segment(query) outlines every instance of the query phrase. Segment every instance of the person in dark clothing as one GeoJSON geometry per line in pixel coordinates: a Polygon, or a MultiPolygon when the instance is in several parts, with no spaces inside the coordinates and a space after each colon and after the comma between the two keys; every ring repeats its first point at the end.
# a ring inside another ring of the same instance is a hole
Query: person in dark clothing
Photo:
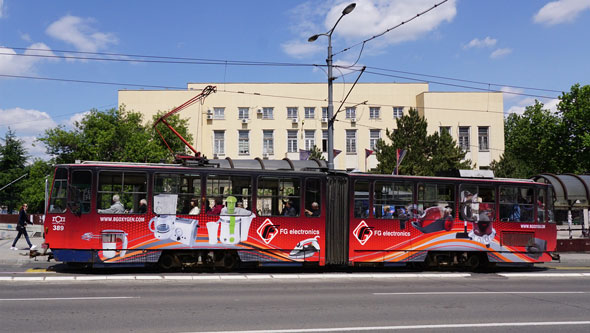
{"type": "Polygon", "coordinates": [[[138,209],[138,213],[143,214],[147,213],[147,200],[145,199],[141,199],[140,201],[140,205],[138,209]]]}
{"type": "Polygon", "coordinates": [[[224,207],[223,203],[222,198],[216,198],[215,201],[215,205],[209,213],[210,214],[219,215],[224,207]]]}
{"type": "Polygon", "coordinates": [[[28,206],[25,202],[21,208],[19,212],[19,217],[17,225],[17,229],[18,233],[11,246],[11,250],[18,250],[16,244],[20,237],[24,234],[26,240],[29,246],[30,250],[35,250],[36,246],[32,244],[29,238],[28,234],[26,230],[26,224],[32,224],[29,218],[29,216],[26,212],[28,206]]]}

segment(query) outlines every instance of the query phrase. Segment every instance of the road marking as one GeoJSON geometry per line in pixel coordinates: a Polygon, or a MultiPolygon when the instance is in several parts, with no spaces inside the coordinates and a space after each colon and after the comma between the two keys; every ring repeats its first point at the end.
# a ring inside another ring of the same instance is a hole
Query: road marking
{"type": "Polygon", "coordinates": [[[26,270],[26,273],[46,273],[48,272],[47,269],[33,268],[31,268],[26,270]]]}
{"type": "Polygon", "coordinates": [[[51,298],[20,298],[4,299],[0,299],[0,301],[45,301],[66,300],[99,300],[122,299],[137,299],[141,297],[118,296],[115,297],[73,297],[51,298]]]}
{"type": "Polygon", "coordinates": [[[553,291],[514,291],[516,292],[504,291],[495,292],[487,291],[476,292],[411,292],[373,293],[373,295],[428,295],[426,296],[434,295],[461,295],[478,294],[476,295],[485,294],[586,294],[590,292],[576,291],[565,291],[561,292],[557,291],[551,292],[553,291]]]}
{"type": "Polygon", "coordinates": [[[581,277],[585,275],[582,273],[499,273],[498,275],[505,277],[581,277]]]}
{"type": "Polygon", "coordinates": [[[590,321],[557,321],[555,322],[540,322],[486,323],[460,324],[452,324],[414,325],[400,326],[402,325],[392,326],[362,327],[319,328],[301,329],[288,329],[266,330],[251,330],[229,331],[196,331],[192,333],[285,333],[308,332],[334,332],[357,331],[373,331],[396,330],[413,330],[436,329],[463,328],[482,328],[505,327],[547,326],[574,325],[590,325],[590,321]]]}

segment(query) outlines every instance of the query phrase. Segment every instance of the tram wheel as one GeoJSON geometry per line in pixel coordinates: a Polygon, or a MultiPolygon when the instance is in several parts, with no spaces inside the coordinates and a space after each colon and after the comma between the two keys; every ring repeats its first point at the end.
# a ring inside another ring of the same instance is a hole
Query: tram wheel
{"type": "Polygon", "coordinates": [[[470,254],[466,262],[467,267],[472,271],[476,271],[484,267],[485,263],[482,259],[480,254],[470,254]]]}
{"type": "Polygon", "coordinates": [[[165,270],[169,270],[181,267],[179,258],[173,253],[165,253],[163,254],[162,254],[158,262],[159,267],[165,270]]]}

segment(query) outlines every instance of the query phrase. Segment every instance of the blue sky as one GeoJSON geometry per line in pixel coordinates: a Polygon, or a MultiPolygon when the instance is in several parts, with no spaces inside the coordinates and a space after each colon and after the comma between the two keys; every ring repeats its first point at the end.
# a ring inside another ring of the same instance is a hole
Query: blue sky
{"type": "MultiPolygon", "coordinates": [[[[131,84],[185,88],[188,82],[326,82],[326,73],[312,66],[234,66],[232,61],[310,64],[325,64],[327,39],[322,37],[313,43],[306,42],[309,36],[329,30],[344,7],[353,1],[287,1],[269,0],[247,1],[157,1],[136,0],[76,1],[0,0],[0,92],[0,137],[10,127],[23,139],[32,156],[43,156],[44,146],[30,146],[45,129],[62,124],[68,126],[90,108],[106,109],[116,106],[118,89],[139,89],[131,84]],[[131,54],[220,60],[229,64],[184,64],[136,62],[131,54]],[[111,61],[99,61],[83,58],[106,58],[102,55],[81,54],[72,52],[117,53],[126,56],[107,56],[111,61]],[[60,79],[115,83],[110,85],[59,81],[60,79]],[[40,77],[58,80],[40,80],[16,77],[40,77]]],[[[588,32],[590,28],[590,0],[530,1],[497,0],[481,1],[451,0],[406,24],[366,43],[359,59],[360,46],[339,54],[344,49],[385,31],[429,8],[442,0],[356,0],[357,7],[339,23],[332,37],[336,65],[350,65],[359,57],[358,65],[366,65],[372,71],[395,76],[364,74],[359,82],[415,82],[401,77],[410,77],[419,82],[430,81],[430,91],[471,91],[475,88],[507,91],[518,94],[505,94],[505,112],[520,112],[537,98],[553,109],[560,91],[568,91],[574,83],[587,84],[590,77],[588,32]],[[413,75],[382,71],[383,69],[421,74],[413,75]],[[459,79],[484,83],[456,81],[431,76],[459,79]],[[546,89],[536,90],[515,87],[546,89]]],[[[350,83],[357,77],[354,73],[345,72],[344,80],[350,83]]]]}

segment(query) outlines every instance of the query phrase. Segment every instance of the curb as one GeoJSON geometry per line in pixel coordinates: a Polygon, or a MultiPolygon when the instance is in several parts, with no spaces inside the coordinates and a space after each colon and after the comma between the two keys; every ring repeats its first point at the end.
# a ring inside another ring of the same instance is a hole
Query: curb
{"type": "Polygon", "coordinates": [[[330,280],[335,279],[353,279],[357,278],[380,279],[386,278],[391,279],[442,278],[467,278],[472,276],[468,273],[430,274],[416,274],[412,273],[404,274],[339,274],[335,274],[256,274],[234,275],[131,275],[123,275],[119,276],[105,275],[69,276],[0,276],[0,282],[7,281],[45,281],[49,282],[58,281],[65,281],[69,282],[76,281],[127,281],[131,280],[144,281],[164,280],[175,281],[181,280],[202,281],[223,281],[246,280],[258,281],[263,280],[290,280],[297,279],[301,280],[318,279],[330,280]]]}

